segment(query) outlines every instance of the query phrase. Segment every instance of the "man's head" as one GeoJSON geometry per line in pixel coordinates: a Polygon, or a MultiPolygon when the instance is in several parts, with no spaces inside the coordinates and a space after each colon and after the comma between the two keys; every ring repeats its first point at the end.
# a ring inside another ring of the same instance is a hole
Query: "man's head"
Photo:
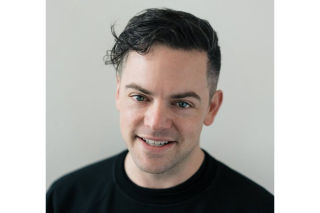
{"type": "Polygon", "coordinates": [[[207,21],[196,17],[192,14],[180,11],[176,11],[169,9],[147,9],[131,19],[122,33],[118,37],[115,32],[114,25],[111,27],[116,42],[114,46],[107,56],[110,57],[106,61],[107,64],[111,63],[115,66],[117,73],[120,79],[126,59],[130,51],[135,51],[141,54],[146,54],[154,44],[159,44],[164,45],[173,49],[178,49],[188,51],[196,50],[205,52],[208,58],[207,71],[207,80],[210,98],[211,99],[217,87],[221,64],[221,57],[220,48],[218,44],[218,38],[216,33],[207,21]]]}
{"type": "Polygon", "coordinates": [[[161,10],[153,9],[131,19],[123,33],[117,39],[111,54],[111,59],[117,70],[117,91],[116,95],[117,107],[120,112],[120,120],[121,132],[134,162],[140,170],[152,174],[160,174],[168,172],[174,173],[187,166],[191,167],[195,160],[200,158],[201,152],[199,144],[200,136],[203,124],[210,125],[214,119],[222,102],[222,91],[211,91],[217,84],[208,86],[208,82],[217,82],[220,65],[220,53],[215,33],[208,23],[197,18],[190,14],[168,10],[161,10]]]}

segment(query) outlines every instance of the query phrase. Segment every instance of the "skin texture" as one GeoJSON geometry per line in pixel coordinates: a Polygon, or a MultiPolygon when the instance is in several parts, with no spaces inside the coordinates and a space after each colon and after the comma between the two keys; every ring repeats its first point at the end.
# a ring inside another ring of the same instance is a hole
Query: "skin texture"
{"type": "Polygon", "coordinates": [[[204,154],[200,148],[200,135],[203,125],[211,125],[217,113],[222,102],[223,96],[221,91],[217,91],[210,101],[206,74],[208,61],[206,53],[198,51],[175,50],[162,45],[152,46],[148,54],[142,55],[132,51],[129,54],[122,72],[121,78],[117,78],[116,104],[120,114],[120,122],[121,132],[129,151],[125,161],[125,170],[129,178],[139,186],[150,188],[168,188],[180,184],[192,176],[200,167],[204,158],[204,154]],[[161,152],[154,152],[147,149],[139,137],[162,141],[173,141],[170,147],[161,152]],[[179,97],[178,94],[193,94],[186,97],[179,97]]]}

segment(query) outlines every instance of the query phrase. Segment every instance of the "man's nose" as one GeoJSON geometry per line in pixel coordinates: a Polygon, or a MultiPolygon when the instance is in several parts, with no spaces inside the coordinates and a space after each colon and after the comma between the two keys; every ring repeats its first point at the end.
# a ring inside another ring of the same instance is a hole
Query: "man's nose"
{"type": "Polygon", "coordinates": [[[170,113],[168,107],[163,103],[158,103],[154,102],[156,103],[151,104],[145,114],[144,121],[145,126],[147,126],[151,129],[155,131],[158,130],[167,129],[171,128],[172,124],[172,120],[170,117],[170,113]]]}

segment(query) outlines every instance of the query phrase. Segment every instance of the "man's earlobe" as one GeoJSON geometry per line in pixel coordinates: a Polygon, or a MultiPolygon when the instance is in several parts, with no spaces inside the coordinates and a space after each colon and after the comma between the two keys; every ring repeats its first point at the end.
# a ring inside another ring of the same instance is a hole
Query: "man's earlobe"
{"type": "Polygon", "coordinates": [[[204,124],[207,126],[211,125],[213,123],[214,119],[215,118],[222,103],[223,99],[223,94],[221,90],[217,90],[211,100],[207,114],[204,121],[204,124]]]}

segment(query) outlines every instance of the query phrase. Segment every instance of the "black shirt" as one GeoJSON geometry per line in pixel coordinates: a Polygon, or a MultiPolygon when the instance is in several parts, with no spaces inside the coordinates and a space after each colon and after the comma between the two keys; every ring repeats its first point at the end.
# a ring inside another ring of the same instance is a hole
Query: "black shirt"
{"type": "Polygon", "coordinates": [[[274,196],[257,184],[218,161],[203,150],[205,154],[205,158],[201,166],[194,175],[184,182],[174,187],[163,189],[150,189],[138,186],[129,179],[124,169],[124,160],[128,150],[126,150],[121,153],[108,159],[104,160],[81,169],[64,176],[53,183],[47,194],[47,212],[62,213],[66,212],[71,213],[80,213],[84,212],[89,213],[129,212],[148,213],[172,212],[176,213],[195,212],[199,213],[218,212],[243,212],[254,213],[274,212],[274,196]]]}

